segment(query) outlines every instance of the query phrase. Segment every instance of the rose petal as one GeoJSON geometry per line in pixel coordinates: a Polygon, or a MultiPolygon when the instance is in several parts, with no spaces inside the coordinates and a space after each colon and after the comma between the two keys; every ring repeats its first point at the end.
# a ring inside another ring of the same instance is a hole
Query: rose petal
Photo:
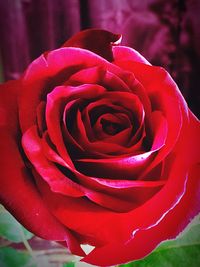
{"type": "Polygon", "coordinates": [[[100,84],[102,80],[106,73],[106,71],[104,67],[100,66],[101,67],[97,66],[94,67],[82,69],[71,76],[67,82],[67,84],[75,86],[83,84],[100,84]]]}
{"type": "MultiPolygon", "coordinates": [[[[151,181],[133,180],[120,180],[108,179],[102,178],[104,179],[98,178],[89,177],[88,179],[88,183],[90,179],[92,180],[91,183],[91,185],[93,181],[98,182],[96,183],[100,184],[104,186],[99,188],[105,188],[107,187],[114,188],[118,189],[131,188],[151,187],[161,186],[165,184],[165,181],[161,180],[155,181],[151,181]]],[[[94,186],[94,183],[93,184],[94,186]]]]}
{"type": "Polygon", "coordinates": [[[54,241],[62,240],[66,241],[71,252],[76,254],[82,256],[84,255],[77,241],[73,236],[70,231],[59,222],[49,211],[43,201],[34,184],[30,180],[31,174],[26,171],[24,164],[19,156],[19,152],[16,145],[13,140],[8,137],[6,132],[5,137],[2,133],[2,137],[6,143],[6,147],[1,146],[1,151],[5,157],[1,161],[1,166],[6,166],[1,168],[1,189],[0,198],[1,202],[16,218],[20,223],[24,225],[27,229],[35,234],[40,237],[49,240],[56,240],[54,241]],[[10,159],[10,152],[13,156],[13,165],[10,165],[10,168],[7,167],[7,163],[10,159]],[[7,146],[9,146],[9,153],[6,154],[7,146]],[[16,190],[17,187],[21,190],[16,190]],[[48,225],[48,230],[46,226],[46,225],[48,225]],[[6,178],[9,177],[9,180],[6,178]]]}
{"type": "Polygon", "coordinates": [[[37,107],[36,112],[37,116],[36,114],[37,118],[37,126],[39,133],[40,131],[41,136],[42,134],[46,129],[45,114],[46,103],[43,101],[42,100],[38,106],[37,107]]]}
{"type": "MultiPolygon", "coordinates": [[[[107,211],[84,200],[80,200],[72,201],[66,198],[60,198],[56,200],[52,195],[50,195],[47,202],[50,206],[53,213],[66,225],[76,231],[87,236],[95,242],[100,242],[98,241],[109,243],[112,239],[114,243],[117,240],[124,240],[124,242],[130,239],[132,232],[138,229],[151,228],[155,226],[173,209],[180,203],[185,193],[187,165],[183,163],[182,158],[186,159],[181,151],[179,152],[180,158],[175,155],[171,158],[172,164],[167,166],[172,168],[173,172],[168,173],[169,179],[163,189],[148,201],[145,205],[127,213],[119,214],[107,211]],[[157,207],[152,214],[152,207],[157,207]],[[144,214],[147,214],[144,221],[144,214]],[[59,204],[59,210],[58,208],[57,201],[59,204]],[[80,223],[80,215],[82,219],[80,223]],[[123,228],[125,224],[127,228],[123,228]],[[75,219],[79,217],[79,220],[75,219]],[[95,223],[93,222],[95,217],[95,223]],[[117,221],[117,224],[113,223],[117,221]]],[[[194,136],[191,136],[192,143],[188,141],[188,136],[183,135],[183,139],[184,141],[182,149],[186,146],[189,153],[196,155],[199,157],[199,148],[196,152],[192,152],[197,137],[195,129],[197,125],[196,120],[192,117],[193,122],[191,124],[191,128],[187,126],[188,134],[192,132],[194,136]]],[[[197,158],[195,155],[195,161],[197,158]]]]}
{"type": "Polygon", "coordinates": [[[50,139],[47,130],[43,135],[41,141],[42,149],[45,157],[49,160],[53,162],[57,163],[62,166],[64,167],[68,167],[68,164],[58,155],[54,145],[52,143],[50,139]]]}
{"type": "Polygon", "coordinates": [[[137,63],[128,61],[119,61],[115,63],[124,69],[128,70],[133,72],[136,77],[142,84],[145,88],[151,100],[152,106],[154,109],[162,111],[162,112],[166,119],[168,124],[168,135],[166,140],[166,144],[159,154],[152,163],[148,167],[145,171],[143,176],[145,176],[150,169],[154,167],[166,157],[170,152],[173,148],[179,136],[180,132],[183,122],[183,116],[187,116],[187,106],[176,85],[168,73],[163,69],[159,67],[155,67],[147,65],[141,63],[137,63]],[[162,88],[162,90],[159,89],[162,88]]]}
{"type": "Polygon", "coordinates": [[[94,137],[93,130],[92,131],[93,126],[96,122],[100,116],[106,113],[110,113],[112,114],[119,113],[119,112],[123,113],[128,117],[130,117],[130,120],[133,121],[133,114],[129,110],[124,107],[117,105],[113,104],[108,98],[107,100],[105,96],[104,97],[91,102],[83,109],[81,113],[82,115],[82,119],[85,125],[87,126],[86,129],[88,137],[91,141],[93,141],[97,138],[94,137]]]}
{"type": "MultiPolygon", "coordinates": [[[[74,123],[73,128],[70,132],[74,139],[78,142],[81,147],[85,152],[84,157],[91,155],[100,157],[105,158],[107,158],[107,154],[111,155],[111,154],[115,155],[117,153],[121,154],[124,153],[128,153],[133,152],[133,150],[137,148],[137,152],[141,145],[141,141],[137,146],[132,146],[130,149],[123,146],[119,144],[112,142],[106,141],[107,139],[100,140],[96,139],[96,141],[93,136],[94,136],[94,132],[91,127],[89,120],[88,110],[86,108],[85,110],[86,112],[81,115],[80,111],[77,111],[76,116],[76,120],[74,120],[74,123]],[[92,141],[91,137],[93,137],[92,141]]],[[[89,103],[88,108],[94,105],[95,108],[95,102],[90,104],[89,103]]],[[[121,134],[126,136],[126,134],[130,134],[125,132],[121,132],[121,134]]],[[[113,105],[109,105],[104,108],[111,108],[112,106],[113,105]]],[[[121,138],[120,134],[115,136],[117,138],[121,138]]],[[[80,154],[78,158],[82,156],[80,154]]],[[[75,157],[72,158],[76,159],[75,157]]],[[[113,108],[115,108],[114,105],[113,108]]]]}
{"type": "MultiPolygon", "coordinates": [[[[21,80],[17,80],[19,81],[10,81],[0,85],[0,129],[3,131],[7,131],[9,135],[13,136],[17,141],[17,132],[19,127],[18,123],[17,112],[17,95],[19,90],[21,86],[21,80]]],[[[2,137],[0,140],[2,143],[2,137]]]]}
{"type": "Polygon", "coordinates": [[[63,174],[59,170],[54,164],[47,160],[44,155],[42,149],[41,143],[41,139],[38,137],[36,127],[33,126],[28,130],[24,133],[22,140],[23,147],[26,154],[30,161],[41,176],[50,186],[52,191],[57,192],[59,192],[66,195],[76,197],[84,196],[84,193],[82,188],[76,183],[74,182],[69,178],[73,178],[73,173],[68,172],[69,177],[63,174]]]}
{"type": "MultiPolygon", "coordinates": [[[[84,176],[80,176],[79,179],[80,183],[84,185],[87,188],[91,188],[96,191],[112,196],[119,199],[123,199],[132,203],[132,209],[137,207],[145,202],[162,188],[162,186],[167,182],[163,180],[161,181],[147,181],[119,180],[114,180],[103,178],[97,178],[84,176]]],[[[122,210],[120,211],[126,210],[125,206],[123,209],[119,208],[114,210],[118,211],[122,210]]],[[[104,207],[106,207],[105,204],[104,207]]],[[[128,207],[127,210],[128,212],[128,207]]]]}
{"type": "Polygon", "coordinates": [[[123,76],[123,72],[121,69],[121,73],[117,73],[120,75],[118,75],[109,71],[106,72],[104,76],[103,78],[102,76],[101,84],[109,91],[117,91],[126,92],[130,92],[130,90],[126,83],[121,79],[122,74],[123,76]]]}
{"type": "Polygon", "coordinates": [[[62,84],[67,81],[70,76],[74,73],[84,68],[88,68],[98,66],[113,72],[119,73],[120,69],[99,56],[89,51],[79,48],[75,48],[65,47],[49,52],[46,56],[42,55],[31,63],[27,69],[22,79],[23,83],[22,84],[20,96],[19,100],[19,110],[20,124],[23,131],[24,131],[34,124],[35,124],[36,120],[36,109],[43,97],[56,86],[62,84]]]}
{"type": "Polygon", "coordinates": [[[135,179],[140,171],[148,165],[153,159],[151,156],[157,151],[152,151],[144,153],[139,155],[131,156],[118,156],[117,158],[99,159],[89,159],[91,158],[77,159],[75,162],[77,169],[85,174],[90,176],[103,177],[109,177],[115,179],[135,179]]]}
{"type": "Polygon", "coordinates": [[[67,145],[69,149],[70,151],[70,147],[69,146],[72,146],[73,144],[73,148],[77,149],[79,154],[79,152],[85,150],[81,147],[80,142],[76,141],[75,137],[72,132],[72,127],[71,127],[74,122],[75,121],[71,119],[76,117],[75,111],[76,112],[78,107],[77,106],[79,102],[80,99],[77,100],[73,100],[68,102],[65,107],[64,109],[63,116],[62,133],[64,140],[65,144],[67,145]],[[68,124],[69,121],[69,126],[68,124]]]}
{"type": "MultiPolygon", "coordinates": [[[[84,158],[89,152],[89,154],[98,155],[104,157],[104,155],[114,153],[114,154],[123,150],[124,148],[123,146],[116,144],[118,143],[113,143],[100,140],[101,141],[96,141],[90,142],[89,138],[88,140],[88,135],[86,132],[86,130],[81,117],[80,111],[78,111],[76,121],[77,119],[77,127],[74,128],[74,132],[76,135],[77,140],[78,140],[81,145],[82,148],[84,148],[85,152],[84,158]]],[[[75,157],[74,160],[76,160],[75,157]]]]}
{"type": "MultiPolygon", "coordinates": [[[[24,133],[22,141],[25,152],[30,161],[33,165],[42,178],[48,183],[51,188],[52,192],[56,192],[72,197],[76,197],[87,196],[91,200],[96,203],[105,207],[119,212],[131,210],[137,203],[132,201],[117,197],[117,198],[113,195],[105,194],[102,192],[95,192],[94,190],[90,190],[79,185],[71,180],[74,178],[74,174],[69,172],[68,173],[69,177],[67,176],[66,169],[64,174],[53,164],[44,157],[42,149],[41,142],[40,138],[37,136],[36,127],[33,127],[24,133]]],[[[35,175],[36,179],[39,176],[35,175]]]]}
{"type": "Polygon", "coordinates": [[[56,147],[59,153],[62,157],[68,164],[69,166],[73,167],[73,164],[70,158],[67,150],[64,143],[61,128],[60,122],[62,119],[63,114],[65,105],[70,101],[74,100],[74,99],[82,97],[86,99],[89,98],[95,97],[102,93],[105,89],[103,87],[96,85],[85,84],[80,86],[75,87],[69,86],[63,86],[57,87],[47,96],[46,115],[46,120],[49,137],[56,147]]]}
{"type": "Polygon", "coordinates": [[[69,46],[83,48],[91,51],[105,58],[109,61],[113,61],[112,47],[115,43],[119,43],[121,39],[121,35],[119,34],[114,34],[108,31],[107,31],[100,29],[90,29],[82,31],[75,35],[63,44],[63,47],[71,47],[69,46]]]}
{"type": "MultiPolygon", "coordinates": [[[[136,95],[126,92],[107,92],[101,96],[100,95],[100,99],[89,103],[83,111],[83,119],[85,118],[86,123],[87,125],[92,124],[94,124],[96,120],[97,120],[99,116],[105,113],[112,113],[119,112],[123,113],[128,116],[134,126],[134,132],[136,132],[138,128],[141,124],[143,121],[144,116],[144,112],[143,107],[139,99],[136,95]]],[[[91,128],[93,126],[92,125],[89,127],[91,128]]]]}
{"type": "MultiPolygon", "coordinates": [[[[107,229],[105,229],[105,236],[103,233],[104,229],[100,227],[104,221],[103,217],[105,213],[106,214],[111,215],[116,213],[110,211],[99,206],[84,198],[71,198],[57,194],[51,192],[45,183],[41,180],[37,179],[39,189],[44,199],[46,204],[53,214],[57,217],[60,222],[71,229],[76,232],[90,237],[94,240],[102,243],[106,242],[107,229]],[[98,230],[101,228],[101,231],[98,230]]],[[[116,235],[115,239],[118,237],[116,235]]]]}
{"type": "Polygon", "coordinates": [[[42,54],[41,56],[30,64],[26,71],[26,72],[22,78],[22,85],[21,90],[19,96],[19,116],[20,124],[22,131],[25,131],[30,125],[35,124],[36,118],[36,109],[39,104],[40,103],[43,92],[46,87],[47,83],[47,79],[49,75],[48,70],[48,65],[44,56],[42,54]]]}
{"type": "Polygon", "coordinates": [[[140,259],[144,257],[149,253],[162,241],[168,239],[175,238],[186,226],[190,222],[192,218],[200,212],[200,189],[200,181],[198,177],[200,173],[200,168],[196,166],[191,169],[189,173],[189,177],[186,188],[186,191],[181,201],[177,204],[175,208],[171,210],[162,220],[150,228],[140,230],[136,232],[132,239],[128,242],[124,243],[111,243],[106,246],[94,249],[89,255],[85,257],[82,261],[92,264],[103,266],[108,266],[135,260],[140,259]]]}
{"type": "Polygon", "coordinates": [[[127,60],[134,61],[142,63],[149,65],[151,65],[141,54],[132,48],[124,46],[113,46],[112,49],[114,60],[114,61],[118,61],[126,59],[127,60]]]}
{"type": "Polygon", "coordinates": [[[153,143],[151,149],[151,150],[155,150],[155,149],[163,147],[165,144],[166,139],[168,134],[168,126],[167,121],[164,117],[160,111],[154,111],[153,113],[152,111],[151,122],[151,129],[153,137],[153,143]]]}
{"type": "Polygon", "coordinates": [[[114,73],[118,73],[120,72],[120,68],[110,63],[106,60],[96,54],[84,49],[73,47],[66,47],[51,51],[48,55],[47,58],[48,65],[52,74],[54,74],[54,75],[60,71],[69,67],[75,66],[79,66],[79,69],[97,66],[102,67],[114,73]]]}
{"type": "MultiPolygon", "coordinates": [[[[137,78],[137,77],[134,76],[134,72],[133,71],[129,71],[129,68],[124,68],[124,64],[122,64],[122,68],[123,67],[120,72],[115,75],[117,75],[121,78],[120,79],[124,81],[124,82],[128,87],[130,92],[136,95],[140,100],[142,104],[147,118],[148,118],[148,116],[152,111],[152,109],[149,97],[145,88],[144,87],[137,78]]],[[[118,61],[115,63],[118,64],[118,61]]],[[[121,65],[121,60],[120,63],[121,65]]]]}
{"type": "Polygon", "coordinates": [[[121,145],[126,145],[128,142],[130,138],[132,129],[130,124],[130,120],[126,118],[126,120],[119,119],[118,114],[113,115],[109,114],[105,114],[101,116],[100,116],[97,121],[93,128],[94,133],[98,138],[99,139],[103,139],[108,143],[115,143],[121,145]],[[102,127],[102,122],[100,122],[104,119],[109,119],[110,121],[110,122],[118,124],[121,129],[117,129],[120,131],[112,135],[106,133],[102,127]]]}
{"type": "Polygon", "coordinates": [[[15,216],[17,220],[23,224],[28,230],[43,238],[51,240],[65,240],[73,253],[78,253],[78,255],[84,255],[84,254],[77,241],[66,227],[63,227],[59,222],[48,210],[31,180],[31,175],[26,168],[24,163],[20,155],[17,136],[18,134],[17,106],[17,99],[16,94],[20,84],[18,81],[13,81],[1,85],[0,97],[1,117],[0,122],[1,140],[0,144],[1,148],[1,156],[0,161],[1,171],[0,186],[1,184],[0,199],[1,203],[15,216]],[[44,222],[48,224],[48,228],[44,224],[44,222]],[[9,162],[9,168],[7,167],[9,162]]]}
{"type": "MultiPolygon", "coordinates": [[[[140,154],[133,156],[130,155],[120,156],[116,158],[100,159],[92,159],[88,158],[78,159],[75,162],[76,167],[85,174],[90,176],[103,177],[108,177],[116,179],[122,179],[122,177],[126,177],[123,179],[135,179],[139,173],[149,165],[153,159],[152,156],[164,146],[167,135],[167,124],[165,119],[160,112],[152,112],[152,121],[155,134],[152,145],[151,150],[148,152],[140,154]]],[[[94,142],[94,148],[97,144],[101,147],[102,142],[94,142]]]]}

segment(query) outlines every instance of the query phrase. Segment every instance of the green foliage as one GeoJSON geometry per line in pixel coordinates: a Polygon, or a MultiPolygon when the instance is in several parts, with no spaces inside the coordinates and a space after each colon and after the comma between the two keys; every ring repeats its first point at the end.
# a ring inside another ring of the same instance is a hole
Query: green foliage
{"type": "Polygon", "coordinates": [[[17,243],[23,242],[25,238],[27,240],[31,238],[32,238],[33,234],[28,231],[18,223],[16,219],[7,211],[1,206],[0,209],[0,236],[10,241],[17,243]]]}
{"type": "Polygon", "coordinates": [[[33,259],[28,253],[24,252],[20,252],[10,247],[5,247],[0,249],[0,266],[3,267],[34,267],[38,266],[34,263],[33,259]]]}
{"type": "Polygon", "coordinates": [[[70,262],[69,263],[65,263],[64,262],[63,267],[75,267],[75,263],[74,262],[70,262]]]}
{"type": "Polygon", "coordinates": [[[200,266],[200,216],[195,219],[177,239],[173,240],[166,241],[162,243],[148,256],[141,260],[119,266],[124,267],[179,267],[177,266],[186,267],[195,267],[200,266]]]}

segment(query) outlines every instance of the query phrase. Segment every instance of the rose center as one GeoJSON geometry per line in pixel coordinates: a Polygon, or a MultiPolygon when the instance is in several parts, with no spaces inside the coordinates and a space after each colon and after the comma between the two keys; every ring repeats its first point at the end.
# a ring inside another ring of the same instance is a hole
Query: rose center
{"type": "Polygon", "coordinates": [[[114,135],[121,131],[125,128],[124,126],[118,123],[115,123],[109,120],[107,120],[103,118],[102,117],[101,122],[102,128],[105,133],[109,135],[114,135]]]}

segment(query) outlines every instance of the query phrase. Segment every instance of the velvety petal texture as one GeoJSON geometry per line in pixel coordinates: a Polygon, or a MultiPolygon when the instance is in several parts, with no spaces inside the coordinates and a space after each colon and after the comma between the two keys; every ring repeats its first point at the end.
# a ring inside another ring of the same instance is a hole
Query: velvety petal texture
{"type": "Polygon", "coordinates": [[[176,237],[200,210],[200,146],[199,142],[200,126],[198,119],[192,114],[175,83],[167,72],[160,67],[152,66],[145,58],[132,48],[119,45],[121,35],[98,29],[91,29],[79,33],[66,42],[61,48],[46,52],[30,64],[20,80],[6,83],[0,86],[0,127],[1,133],[0,146],[1,150],[0,167],[0,201],[26,228],[42,238],[65,242],[72,253],[83,257],[82,261],[99,266],[111,266],[139,259],[147,255],[163,240],[176,237]],[[86,256],[81,248],[81,244],[89,244],[96,248],[86,256]]]}

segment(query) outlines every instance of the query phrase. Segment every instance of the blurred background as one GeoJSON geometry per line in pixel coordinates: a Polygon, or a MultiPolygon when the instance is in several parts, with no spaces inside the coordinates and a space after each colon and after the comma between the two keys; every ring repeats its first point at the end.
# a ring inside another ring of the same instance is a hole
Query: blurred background
{"type": "Polygon", "coordinates": [[[57,48],[71,36],[80,30],[94,27],[106,29],[123,35],[123,44],[130,46],[137,50],[153,64],[162,66],[167,69],[178,84],[190,107],[196,115],[199,115],[200,85],[200,0],[198,0],[127,0],[0,0],[0,48],[1,70],[1,80],[17,79],[30,62],[46,50],[51,50],[57,48]]]}

